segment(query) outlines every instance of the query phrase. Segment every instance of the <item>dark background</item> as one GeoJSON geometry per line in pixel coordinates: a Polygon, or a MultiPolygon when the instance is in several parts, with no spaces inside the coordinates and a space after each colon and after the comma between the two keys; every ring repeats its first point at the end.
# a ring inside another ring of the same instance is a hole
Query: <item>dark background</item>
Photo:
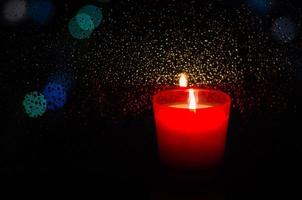
{"type": "MultiPolygon", "coordinates": [[[[88,179],[95,181],[97,186],[105,185],[116,190],[111,197],[120,196],[141,199],[177,199],[176,196],[185,199],[199,199],[248,198],[241,193],[254,195],[259,198],[262,190],[271,195],[278,196],[279,192],[293,195],[297,194],[301,185],[301,158],[302,153],[300,119],[298,108],[301,103],[301,80],[297,79],[289,86],[292,91],[288,97],[288,107],[279,112],[272,112],[250,113],[248,119],[244,119],[236,109],[232,110],[230,120],[225,162],[220,176],[208,182],[181,180],[169,177],[165,168],[160,164],[156,148],[155,130],[152,109],[139,114],[121,117],[116,120],[99,116],[89,109],[79,110],[77,114],[73,113],[66,115],[63,111],[55,114],[50,114],[42,120],[33,120],[26,117],[20,105],[25,92],[32,90],[33,86],[42,81],[47,79],[48,68],[37,70],[32,69],[32,63],[39,61],[47,64],[53,62],[51,54],[55,52],[41,52],[40,42],[45,40],[49,41],[56,40],[58,32],[62,30],[65,24],[59,19],[72,16],[76,10],[89,2],[71,1],[56,1],[56,16],[47,24],[38,28],[33,25],[24,24],[13,26],[2,22],[1,33],[2,44],[1,57],[1,133],[0,142],[2,151],[0,173],[4,176],[41,177],[45,180],[50,179],[63,179],[81,185],[85,185],[88,179]],[[39,79],[26,85],[24,79],[36,79],[38,74],[39,79]],[[19,65],[29,70],[18,71],[19,65]],[[37,49],[27,48],[37,44],[37,49]]],[[[70,102],[65,105],[65,110],[72,109],[77,105],[81,108],[82,92],[74,92],[84,86],[75,84],[70,102]]],[[[240,1],[231,0],[227,6],[240,6],[240,1]]],[[[301,7],[300,1],[290,1],[297,9],[301,7]]],[[[103,6],[118,6],[120,1],[114,1],[103,6]]],[[[297,57],[301,57],[301,49],[296,49],[294,53],[297,57]]],[[[301,40],[294,43],[300,43],[301,48],[301,40]]]]}

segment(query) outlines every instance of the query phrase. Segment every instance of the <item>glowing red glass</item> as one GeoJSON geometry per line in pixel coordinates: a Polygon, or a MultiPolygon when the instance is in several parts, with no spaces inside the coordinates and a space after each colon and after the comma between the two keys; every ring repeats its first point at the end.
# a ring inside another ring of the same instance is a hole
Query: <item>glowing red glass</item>
{"type": "Polygon", "coordinates": [[[218,90],[204,89],[194,89],[194,93],[196,100],[196,109],[190,109],[188,103],[190,89],[176,89],[158,92],[153,98],[153,106],[156,126],[158,147],[161,160],[166,165],[173,168],[194,170],[205,169],[210,169],[217,166],[222,163],[224,157],[225,145],[231,101],[230,96],[218,90]]]}

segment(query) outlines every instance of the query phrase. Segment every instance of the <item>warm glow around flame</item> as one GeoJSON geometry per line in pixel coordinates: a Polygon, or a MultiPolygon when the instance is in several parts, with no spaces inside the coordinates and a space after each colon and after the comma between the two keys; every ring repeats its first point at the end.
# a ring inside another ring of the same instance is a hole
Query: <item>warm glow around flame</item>
{"type": "MultiPolygon", "coordinates": [[[[197,106],[196,105],[196,98],[194,93],[194,89],[189,89],[189,109],[194,110],[195,110],[197,106]]],[[[181,73],[180,75],[179,84],[180,87],[187,87],[188,85],[187,75],[185,73],[181,73]]]]}
{"type": "Polygon", "coordinates": [[[189,109],[194,110],[196,109],[196,100],[194,92],[194,89],[189,89],[189,109]]]}
{"type": "Polygon", "coordinates": [[[182,87],[187,87],[188,84],[187,75],[183,73],[181,75],[180,73],[179,86],[182,87]]]}

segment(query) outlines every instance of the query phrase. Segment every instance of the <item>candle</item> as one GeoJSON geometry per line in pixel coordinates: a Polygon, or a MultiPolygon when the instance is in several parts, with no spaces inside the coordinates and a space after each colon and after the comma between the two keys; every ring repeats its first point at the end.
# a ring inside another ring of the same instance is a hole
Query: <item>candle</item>
{"type": "Polygon", "coordinates": [[[229,114],[231,100],[229,95],[217,90],[207,89],[192,89],[184,88],[161,91],[153,96],[153,104],[158,144],[160,157],[163,163],[169,167],[181,169],[197,170],[210,169],[219,166],[223,161],[229,114]]]}

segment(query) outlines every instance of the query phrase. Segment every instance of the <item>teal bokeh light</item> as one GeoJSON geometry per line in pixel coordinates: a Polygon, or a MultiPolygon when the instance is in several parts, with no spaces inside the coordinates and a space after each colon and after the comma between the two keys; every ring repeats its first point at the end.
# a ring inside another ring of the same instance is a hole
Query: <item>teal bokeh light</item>
{"type": "Polygon", "coordinates": [[[93,23],[95,28],[97,28],[101,23],[103,18],[102,11],[101,9],[93,5],[88,5],[83,7],[79,10],[78,15],[81,14],[85,14],[89,16],[90,16],[91,19],[93,23]]]}
{"type": "Polygon", "coordinates": [[[101,9],[93,5],[89,5],[82,7],[78,12],[70,21],[68,25],[68,28],[70,33],[74,38],[79,39],[85,39],[89,38],[93,31],[101,24],[103,17],[101,9]]]}
{"type": "Polygon", "coordinates": [[[80,13],[75,16],[75,18],[76,22],[81,29],[85,31],[91,31],[89,30],[93,31],[95,27],[93,22],[90,16],[86,14],[82,13],[80,13]]]}
{"type": "Polygon", "coordinates": [[[34,91],[25,95],[24,99],[22,104],[27,115],[32,118],[36,118],[42,116],[45,112],[47,108],[47,103],[44,97],[44,95],[38,92],[34,91]]]}
{"type": "MultiPolygon", "coordinates": [[[[69,31],[72,36],[77,39],[84,39],[89,38],[93,31],[93,29],[90,29],[86,30],[81,28],[79,24],[76,16],[72,18],[69,23],[68,26],[69,31]]],[[[86,26],[88,25],[83,25],[86,23],[82,22],[81,21],[81,26],[87,27],[86,26]]],[[[86,24],[90,24],[89,22],[86,24]]]]}

